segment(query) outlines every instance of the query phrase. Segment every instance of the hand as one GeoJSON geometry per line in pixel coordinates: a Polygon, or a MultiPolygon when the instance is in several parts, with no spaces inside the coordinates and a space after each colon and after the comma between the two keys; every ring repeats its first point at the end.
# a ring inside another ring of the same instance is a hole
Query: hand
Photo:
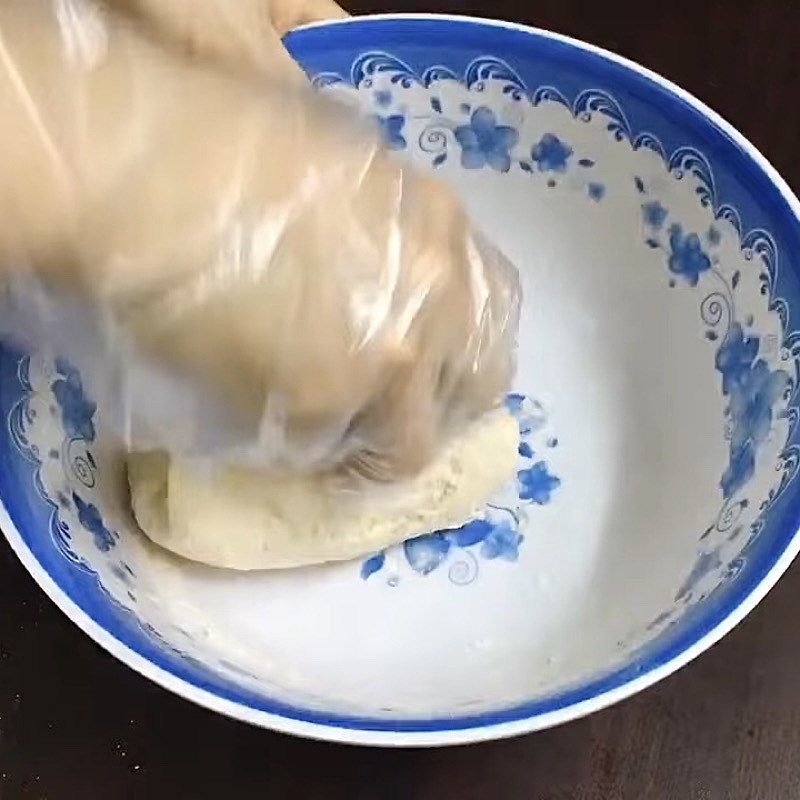
{"type": "MultiPolygon", "coordinates": [[[[0,30],[8,56],[0,78],[1,146],[13,155],[0,178],[0,252],[19,255],[55,287],[81,294],[108,313],[109,335],[132,339],[140,356],[192,381],[230,417],[227,436],[199,455],[271,466],[310,469],[343,468],[374,479],[389,480],[415,473],[430,460],[451,427],[483,413],[501,400],[512,375],[518,296],[516,272],[472,227],[448,187],[404,170],[382,150],[374,131],[304,87],[248,77],[201,56],[190,59],[83,3],[72,3],[72,15],[57,15],[45,0],[6,0],[0,4],[0,30]]],[[[158,445],[182,454],[175,432],[189,413],[178,392],[168,414],[139,402],[131,414],[143,418],[150,440],[131,439],[131,447],[158,445]]],[[[209,52],[224,53],[219,41],[209,52]]]]}
{"type": "Polygon", "coordinates": [[[149,33],[188,57],[211,61],[222,67],[269,76],[286,81],[305,81],[302,72],[282,45],[281,38],[295,27],[310,23],[343,18],[348,15],[332,0],[105,0],[108,6],[136,21],[149,33]]]}

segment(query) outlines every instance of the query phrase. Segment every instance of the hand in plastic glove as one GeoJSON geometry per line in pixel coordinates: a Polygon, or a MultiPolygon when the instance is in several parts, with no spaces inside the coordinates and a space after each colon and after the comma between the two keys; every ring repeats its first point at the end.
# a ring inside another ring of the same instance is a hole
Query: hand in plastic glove
{"type": "Polygon", "coordinates": [[[124,13],[144,26],[150,33],[187,56],[206,59],[226,68],[281,77],[285,81],[294,80],[305,81],[304,75],[283,46],[281,37],[294,28],[304,24],[346,17],[345,12],[331,0],[105,0],[107,6],[124,13]]]}
{"type": "MultiPolygon", "coordinates": [[[[0,5],[0,141],[5,157],[0,183],[0,253],[12,263],[26,263],[50,285],[87,297],[107,312],[109,341],[131,339],[142,356],[191,381],[227,415],[211,452],[200,434],[211,418],[177,391],[174,402],[134,404],[126,427],[132,448],[163,446],[180,455],[199,455],[271,466],[314,469],[340,466],[379,480],[412,474],[430,460],[451,425],[475,417],[499,402],[511,379],[519,290],[513,268],[471,228],[460,207],[444,186],[406,171],[388,158],[372,130],[345,118],[343,111],[303,88],[280,86],[178,55],[84,1],[1,0],[0,5]]],[[[212,45],[205,51],[228,65],[226,52],[212,45]]]]}

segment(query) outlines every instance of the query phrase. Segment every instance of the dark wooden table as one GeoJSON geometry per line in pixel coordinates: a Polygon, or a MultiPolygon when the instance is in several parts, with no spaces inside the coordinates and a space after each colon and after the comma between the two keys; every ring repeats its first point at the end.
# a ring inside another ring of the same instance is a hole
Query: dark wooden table
{"type": "MultiPolygon", "coordinates": [[[[558,729],[505,742],[446,750],[377,751],[301,741],[246,727],[195,707],[155,687],[100,650],[44,597],[3,542],[0,554],[0,799],[100,800],[170,796],[182,798],[380,798],[428,799],[469,798],[692,800],[796,800],[800,792],[800,564],[791,569],[760,607],[718,646],[678,674],[623,704],[558,729]]],[[[800,80],[796,44],[800,13],[798,0],[672,0],[668,2],[565,0],[537,4],[511,0],[427,0],[397,0],[389,7],[359,0],[353,11],[423,10],[484,14],[532,23],[582,38],[622,53],[668,76],[720,111],[761,149],[796,189],[800,187],[800,80]]]]}

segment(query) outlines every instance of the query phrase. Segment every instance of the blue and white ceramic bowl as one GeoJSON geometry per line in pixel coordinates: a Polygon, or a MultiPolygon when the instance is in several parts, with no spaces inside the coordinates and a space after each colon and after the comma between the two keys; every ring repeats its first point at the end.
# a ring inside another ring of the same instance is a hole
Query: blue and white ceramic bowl
{"type": "Polygon", "coordinates": [[[583,715],[632,694],[670,673],[706,649],[747,614],[787,567],[800,546],[796,387],[800,336],[793,326],[800,312],[800,207],[792,192],[751,144],[701,103],[654,74],[594,47],[519,26],[448,18],[384,17],[311,27],[292,34],[287,43],[320,88],[378,120],[392,149],[457,187],[476,220],[520,268],[525,293],[517,386],[508,403],[521,422],[519,479],[487,507],[483,518],[460,530],[433,534],[362,562],[283,573],[237,574],[180,563],[147,545],[126,516],[123,483],[113,446],[103,435],[103,411],[87,397],[76,370],[52,354],[1,349],[0,524],[20,558],[51,598],[87,633],[129,666],[186,698],[245,721],[283,731],[345,742],[404,745],[468,742],[535,730],[583,715]]]}

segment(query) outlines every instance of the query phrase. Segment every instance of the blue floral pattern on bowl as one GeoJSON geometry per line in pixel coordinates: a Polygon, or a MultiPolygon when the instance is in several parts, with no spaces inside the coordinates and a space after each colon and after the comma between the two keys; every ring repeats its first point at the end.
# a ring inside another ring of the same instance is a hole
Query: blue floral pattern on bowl
{"type": "MultiPolygon", "coordinates": [[[[437,169],[447,162],[452,146],[458,147],[460,167],[469,170],[489,169],[505,174],[514,167],[531,174],[537,173],[546,177],[546,185],[553,189],[558,183],[556,176],[562,176],[573,162],[582,170],[591,170],[595,165],[594,159],[577,156],[572,146],[551,132],[546,132],[524,151],[519,132],[514,126],[503,122],[489,106],[479,103],[461,103],[453,109],[445,109],[440,98],[432,95],[429,102],[431,114],[417,140],[421,151],[432,156],[431,165],[437,169]]],[[[429,86],[433,81],[456,79],[454,75],[435,69],[422,78],[412,75],[404,65],[386,54],[365,54],[361,64],[354,65],[354,74],[361,73],[356,87],[370,88],[375,85],[376,76],[398,70],[390,79],[390,86],[409,90],[416,82],[429,86]]],[[[374,116],[380,124],[384,138],[390,149],[405,149],[408,141],[399,133],[407,124],[408,107],[402,104],[402,96],[387,89],[379,89],[372,94],[378,112],[374,116]],[[381,116],[392,104],[397,107],[390,116],[381,116]]],[[[614,109],[615,102],[602,92],[585,92],[576,100],[575,113],[589,119],[593,110],[600,109],[605,112],[614,109]]],[[[476,91],[482,92],[492,77],[492,70],[505,71],[509,70],[498,59],[478,59],[471,68],[476,74],[484,72],[486,77],[473,81],[476,91]]],[[[598,203],[605,197],[606,185],[586,177],[582,183],[587,196],[598,203]]],[[[314,83],[319,88],[339,87],[346,83],[342,77],[325,73],[314,77],[314,83]]],[[[521,87],[509,84],[507,94],[517,103],[525,98],[521,87]]],[[[608,125],[618,138],[622,137],[620,124],[616,120],[608,125]]],[[[566,101],[556,93],[553,97],[542,95],[542,100],[566,101]]]]}
{"type": "Polygon", "coordinates": [[[378,115],[374,116],[378,123],[384,140],[390,149],[395,150],[401,150],[406,148],[407,143],[402,133],[405,124],[405,120],[403,116],[398,114],[395,114],[385,117],[378,115]]]}
{"type": "Polygon", "coordinates": [[[551,133],[547,133],[531,148],[531,158],[537,165],[540,172],[566,172],[569,160],[573,154],[573,149],[568,145],[562,142],[558,137],[551,133]]]}
{"type": "MultiPolygon", "coordinates": [[[[527,520],[531,505],[547,505],[561,483],[561,479],[550,473],[546,462],[536,454],[557,448],[558,440],[549,433],[547,415],[541,403],[516,392],[506,397],[506,407],[518,422],[520,433],[519,455],[520,461],[515,484],[506,488],[486,505],[483,515],[458,528],[434,532],[406,541],[401,548],[405,561],[414,573],[425,576],[447,563],[449,580],[457,586],[474,583],[479,571],[478,559],[516,562],[525,536],[520,531],[521,518],[527,520]]],[[[381,552],[366,559],[361,566],[361,577],[365,580],[387,566],[386,552],[381,552]]],[[[396,586],[400,577],[393,571],[388,580],[389,586],[396,586]]]]}
{"type": "MultiPolygon", "coordinates": [[[[391,147],[447,176],[465,170],[471,180],[520,180],[557,198],[580,198],[580,213],[597,214],[622,197],[638,215],[644,250],[640,267],[675,288],[675,302],[697,303],[701,344],[720,386],[720,434],[727,457],[726,471],[718,476],[719,511],[697,540],[696,557],[674,597],[648,626],[647,637],[659,642],[656,656],[638,661],[635,678],[674,657],[662,647],[660,632],[687,616],[684,612],[719,592],[748,597],[753,573],[760,536],[783,546],[768,518],[797,473],[798,457],[793,438],[799,413],[793,405],[800,339],[790,324],[785,282],[778,282],[778,244],[767,230],[745,228],[744,224],[773,225],[771,214],[759,215],[743,192],[721,181],[719,191],[708,159],[696,148],[676,146],[675,132],[644,126],[629,106],[630,98],[597,89],[537,82],[540,74],[515,60],[530,82],[528,86],[505,60],[461,51],[463,60],[441,53],[446,62],[417,72],[395,56],[382,52],[363,53],[339,73],[318,73],[317,86],[360,96],[366,113],[375,115],[391,147]],[[583,125],[643,167],[628,187],[610,179],[600,154],[573,133],[583,125]],[[668,190],[676,186],[708,213],[694,225],[686,222],[668,190]],[[757,274],[762,284],[760,304],[741,302],[742,289],[757,274]],[[539,125],[534,117],[542,109],[556,109],[565,125],[539,125]],[[478,133],[472,126],[476,110],[488,108],[494,116],[480,115],[478,133]],[[750,263],[728,269],[743,258],[750,263]]],[[[24,357],[19,364],[19,397],[7,419],[16,459],[33,466],[33,490],[50,515],[50,536],[66,571],[53,570],[53,579],[87,613],[139,655],[179,679],[247,708],[311,722],[327,736],[332,725],[375,731],[447,731],[522,719],[575,703],[574,694],[511,710],[503,718],[471,712],[454,720],[354,719],[346,714],[319,715],[310,705],[297,708],[243,691],[231,673],[244,671],[237,665],[214,664],[210,654],[155,618],[147,619],[138,600],[140,577],[123,563],[126,535],[116,538],[102,495],[102,417],[95,414],[77,375],[24,357]],[[106,625],[96,608],[119,604],[149,639],[144,645],[124,624],[106,625]],[[77,574],[94,582],[83,582],[80,597],[70,588],[77,574]],[[147,649],[151,641],[161,648],[157,654],[147,649]],[[224,680],[213,671],[223,667],[224,680]]],[[[369,560],[362,567],[371,579],[353,584],[359,589],[402,579],[424,594],[442,576],[460,584],[474,581],[471,558],[488,578],[490,572],[504,581],[524,564],[537,531],[516,527],[510,513],[522,502],[518,491],[509,503],[456,531],[441,531],[369,560]]],[[[574,475],[545,447],[558,444],[552,431],[542,432],[533,443],[522,436],[519,489],[528,493],[524,508],[533,520],[557,507],[575,484],[574,475]]],[[[579,689],[580,699],[595,698],[632,680],[629,666],[579,689]]],[[[435,58],[430,51],[420,53],[391,39],[408,57],[435,58]]]]}
{"type": "MultiPolygon", "coordinates": [[[[699,206],[713,210],[714,223],[700,231],[687,229],[680,219],[672,219],[669,205],[638,175],[629,190],[640,199],[642,234],[648,248],[663,255],[663,264],[670,287],[705,288],[709,275],[719,286],[699,297],[700,317],[707,326],[706,339],[719,344],[714,360],[724,385],[726,428],[730,445],[729,462],[720,478],[721,509],[713,525],[699,537],[698,563],[708,564],[710,530],[723,537],[748,515],[751,543],[762,527],[763,512],[780,496],[797,472],[798,457],[793,447],[787,447],[778,464],[779,482],[764,505],[741,495],[753,478],[758,452],[778,416],[798,416],[786,406],[795,391],[799,346],[784,347],[776,366],[774,342],[770,359],[764,358],[764,344],[750,315],[740,316],[735,299],[742,273],[726,274],[719,265],[720,223],[731,225],[747,258],[757,257],[762,263],[762,294],[771,297],[777,271],[777,249],[768,232],[759,229],[744,234],[738,211],[717,201],[714,175],[704,154],[690,147],[679,147],[670,155],[651,132],[635,133],[619,103],[608,92],[592,89],[579,92],[572,102],[552,85],[530,90],[512,68],[498,57],[480,57],[471,62],[462,78],[439,66],[418,74],[388,53],[366,53],[354,63],[349,79],[329,72],[314,76],[318,88],[357,93],[386,84],[392,86],[391,113],[404,114],[411,142],[416,129],[416,154],[437,169],[449,164],[449,153],[457,147],[460,167],[471,171],[487,167],[502,173],[517,168],[551,189],[577,191],[596,204],[607,198],[608,186],[597,176],[597,159],[554,130],[544,130],[528,141],[518,120],[525,120],[526,108],[555,103],[567,109],[575,119],[586,124],[602,124],[613,140],[629,143],[633,150],[657,154],[675,181],[693,181],[699,206]],[[448,106],[434,91],[439,81],[460,80],[473,97],[448,106]],[[497,90],[507,99],[505,118],[480,100],[497,90]],[[416,107],[411,99],[419,89],[432,99],[416,107]],[[736,353],[739,331],[746,341],[736,353]]],[[[526,501],[548,500],[559,479],[549,473],[545,463],[532,463],[519,478],[526,501]]],[[[727,561],[719,550],[719,563],[713,570],[692,570],[692,574],[718,589],[741,573],[739,547],[727,561]]],[[[451,547],[438,538],[426,565],[444,563],[451,547]]],[[[688,577],[679,603],[696,602],[706,596],[688,577]]],[[[367,561],[362,572],[368,575],[386,568],[383,555],[367,561]]],[[[786,325],[785,302],[772,298],[770,306],[786,325]]],[[[658,624],[670,624],[680,606],[675,606],[658,624]]],[[[527,452],[524,440],[520,452],[527,452]]]]}
{"type": "Polygon", "coordinates": [[[69,563],[81,571],[95,573],[105,596],[114,604],[128,609],[137,602],[133,588],[135,573],[126,561],[127,551],[116,553],[120,535],[116,528],[108,525],[98,507],[99,463],[93,451],[96,435],[95,423],[96,405],[86,394],[78,371],[64,359],[35,359],[26,355],[19,360],[17,368],[19,398],[10,410],[8,421],[10,440],[22,456],[37,467],[34,477],[34,487],[39,497],[50,509],[49,532],[54,545],[69,563]]]}
{"type": "Polygon", "coordinates": [[[510,151],[515,147],[519,138],[517,131],[510,126],[498,124],[494,113],[488,107],[482,106],[471,112],[469,123],[457,126],[454,131],[455,138],[461,147],[461,166],[467,169],[477,169],[487,166],[500,172],[507,172],[511,165],[510,151]]]}
{"type": "Polygon", "coordinates": [[[685,234],[680,225],[676,224],[670,228],[669,235],[669,268],[672,273],[682,276],[692,287],[696,286],[702,274],[710,268],[712,263],[710,258],[703,250],[699,236],[695,233],[685,234]]]}
{"type": "Polygon", "coordinates": [[[84,528],[92,534],[95,546],[100,552],[107,553],[114,547],[119,536],[117,532],[109,530],[105,525],[99,511],[93,504],[83,501],[78,494],[73,492],[72,499],[78,514],[79,521],[84,528]]]}
{"type": "Polygon", "coordinates": [[[58,358],[54,364],[59,377],[53,382],[51,388],[55,399],[61,410],[61,417],[65,433],[70,437],[82,439],[91,443],[95,437],[93,418],[97,408],[95,403],[85,396],[81,378],[77,370],[63,358],[58,358]]]}
{"type": "MultiPolygon", "coordinates": [[[[715,360],[729,404],[725,413],[730,422],[730,462],[720,481],[724,502],[717,524],[730,518],[733,509],[748,508],[750,500],[731,501],[753,476],[756,452],[769,430],[778,406],[794,388],[794,381],[784,369],[771,369],[763,358],[758,359],[759,336],[745,332],[746,323],[736,319],[732,294],[736,291],[737,275],[731,280],[721,276],[725,289],[707,296],[701,303],[701,315],[710,325],[707,338],[721,341],[715,360]]],[[[606,185],[587,176],[597,167],[590,154],[577,152],[572,143],[547,130],[527,145],[516,127],[506,123],[484,103],[462,103],[448,110],[439,97],[432,96],[416,144],[421,154],[433,154],[432,167],[444,166],[451,145],[459,146],[461,167],[470,171],[486,167],[503,174],[515,165],[525,173],[542,175],[548,187],[556,187],[555,175],[597,202],[605,198],[606,185]]],[[[482,58],[470,65],[464,84],[480,95],[494,81],[514,103],[557,103],[569,108],[575,118],[588,123],[600,114],[613,138],[662,154],[670,172],[680,181],[688,174],[698,179],[697,198],[706,207],[715,203],[713,178],[703,155],[686,147],[667,158],[657,140],[648,133],[635,138],[621,108],[609,94],[595,90],[584,91],[571,103],[552,86],[530,93],[511,69],[499,59],[482,58]]],[[[712,225],[704,234],[685,230],[677,220],[669,223],[670,211],[659,199],[648,200],[649,189],[638,177],[634,188],[642,197],[642,224],[648,246],[664,252],[667,272],[694,289],[707,272],[720,276],[713,250],[719,245],[719,230],[712,225]]],[[[400,62],[385,54],[365,54],[353,68],[358,82],[373,90],[375,117],[391,149],[408,148],[408,107],[402,103],[402,90],[457,77],[439,70],[419,78],[400,62]],[[388,77],[388,89],[376,88],[377,76],[388,77]]],[[[483,559],[515,560],[525,537],[514,532],[513,509],[497,507],[495,514],[505,514],[512,522],[485,521],[489,527],[476,526],[428,535],[404,547],[411,570],[427,576],[445,561],[452,550],[475,549],[483,559]]],[[[51,389],[69,444],[93,442],[95,405],[85,394],[79,373],[63,359],[56,359],[51,389]]],[[[519,469],[517,501],[534,504],[548,504],[561,483],[544,460],[535,460],[535,450],[522,434],[520,457],[528,462],[519,469]]],[[[764,260],[763,281],[767,292],[774,279],[775,247],[761,230],[743,238],[745,246],[764,260]]],[[[97,507],[77,496],[86,526],[99,550],[112,549],[114,536],[89,510],[97,507]]],[[[97,469],[89,449],[74,460],[72,471],[91,486],[97,469]]],[[[363,562],[361,575],[366,577],[385,569],[386,554],[378,554],[363,562]]],[[[786,455],[784,472],[773,500],[792,478],[797,465],[792,453],[786,455]]],[[[327,88],[347,85],[339,76],[323,75],[315,78],[316,85],[327,88]]],[[[734,210],[720,205],[715,217],[741,225],[734,210]]],[[[33,422],[24,413],[15,415],[17,433],[23,429],[19,421],[33,422]]],[[[752,524],[754,535],[760,526],[757,519],[752,524]]],[[[61,543],[64,548],[69,538],[61,534],[61,543]]]]}

